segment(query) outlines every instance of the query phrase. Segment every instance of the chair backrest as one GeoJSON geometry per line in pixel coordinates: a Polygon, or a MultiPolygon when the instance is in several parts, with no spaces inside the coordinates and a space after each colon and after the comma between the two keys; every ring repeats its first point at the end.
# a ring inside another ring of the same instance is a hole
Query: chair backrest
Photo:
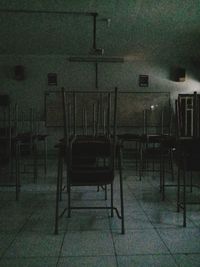
{"type": "Polygon", "coordinates": [[[176,107],[176,128],[177,136],[180,137],[195,137],[195,138],[200,136],[200,117],[199,113],[200,107],[200,95],[199,95],[195,92],[192,94],[179,94],[178,98],[175,103],[176,107]]]}
{"type": "Polygon", "coordinates": [[[177,161],[180,167],[188,171],[200,171],[200,138],[180,138],[177,143],[177,152],[176,150],[177,156],[177,161]]]}
{"type": "MultiPolygon", "coordinates": [[[[74,164],[74,162],[80,162],[81,159],[92,158],[109,158],[110,165],[114,170],[115,162],[116,132],[117,110],[117,87],[114,92],[112,91],[66,91],[62,88],[63,109],[64,131],[64,136],[65,144],[69,151],[69,164],[74,164]]],[[[88,160],[83,160],[83,163],[86,164],[88,160]]],[[[90,163],[89,159],[88,163],[90,163]]]]}
{"type": "Polygon", "coordinates": [[[9,158],[11,155],[11,140],[13,128],[11,124],[11,106],[9,101],[6,101],[4,104],[3,99],[5,98],[0,97],[0,139],[0,155],[1,159],[4,159],[9,160],[9,158]]]}
{"type": "Polygon", "coordinates": [[[200,170],[199,157],[200,159],[200,119],[199,115],[200,101],[200,96],[195,92],[192,94],[179,94],[178,98],[175,102],[176,112],[176,144],[177,142],[176,149],[176,154],[177,162],[181,168],[190,171],[200,170]]]}
{"type": "Polygon", "coordinates": [[[104,135],[108,136],[116,134],[116,126],[117,88],[113,91],[72,91],[66,90],[62,87],[63,110],[64,132],[64,136],[68,138],[71,136],[81,135],[86,136],[90,135],[95,136],[104,135]]]}

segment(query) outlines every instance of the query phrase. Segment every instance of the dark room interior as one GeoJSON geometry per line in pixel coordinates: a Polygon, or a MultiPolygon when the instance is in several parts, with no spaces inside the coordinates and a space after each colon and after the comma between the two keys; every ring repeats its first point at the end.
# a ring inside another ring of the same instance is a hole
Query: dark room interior
{"type": "Polygon", "coordinates": [[[106,0],[43,0],[21,1],[1,0],[0,5],[0,112],[0,266],[5,267],[150,267],[200,267],[200,260],[200,69],[200,2],[196,0],[106,0]]]}

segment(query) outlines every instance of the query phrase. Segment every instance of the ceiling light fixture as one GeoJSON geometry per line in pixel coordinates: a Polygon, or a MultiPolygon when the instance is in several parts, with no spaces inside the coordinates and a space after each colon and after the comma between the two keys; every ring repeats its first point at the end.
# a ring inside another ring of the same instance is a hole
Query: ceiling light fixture
{"type": "Polygon", "coordinates": [[[104,57],[100,56],[71,56],[67,59],[71,62],[97,62],[102,63],[100,62],[105,63],[122,63],[124,62],[124,58],[122,57],[110,57],[102,56],[104,57]]]}

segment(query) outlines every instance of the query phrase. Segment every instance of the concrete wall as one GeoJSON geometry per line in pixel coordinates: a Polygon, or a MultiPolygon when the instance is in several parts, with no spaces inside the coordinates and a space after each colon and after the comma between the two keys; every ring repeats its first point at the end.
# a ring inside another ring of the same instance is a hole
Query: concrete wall
{"type": "MultiPolygon", "coordinates": [[[[67,89],[90,89],[95,90],[95,67],[94,63],[71,63],[67,61],[67,57],[58,55],[50,56],[12,56],[0,56],[0,78],[1,82],[0,93],[9,93],[12,104],[18,103],[22,110],[28,112],[29,108],[35,108],[39,113],[44,128],[45,114],[45,109],[44,100],[45,92],[49,90],[59,90],[63,86],[67,89]],[[23,65],[25,69],[25,79],[22,81],[16,81],[14,78],[14,65],[23,65]],[[58,86],[48,86],[47,81],[47,73],[57,73],[58,79],[58,86]]],[[[135,62],[115,63],[99,63],[98,70],[98,81],[99,89],[111,89],[116,86],[121,90],[130,90],[134,92],[170,92],[171,100],[172,104],[179,93],[191,93],[195,91],[200,91],[200,86],[198,72],[195,68],[188,65],[183,65],[186,69],[186,82],[175,82],[170,79],[172,64],[168,63],[136,61],[135,62]],[[145,74],[149,75],[149,87],[139,87],[138,82],[139,74],[145,74]]],[[[59,129],[53,128],[47,129],[43,128],[50,134],[50,148],[62,134],[59,129]]]]}

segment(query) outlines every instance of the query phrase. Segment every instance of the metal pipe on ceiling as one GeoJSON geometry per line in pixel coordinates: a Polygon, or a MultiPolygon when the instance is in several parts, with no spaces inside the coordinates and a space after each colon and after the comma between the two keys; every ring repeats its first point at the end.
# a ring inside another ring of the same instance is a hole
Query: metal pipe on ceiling
{"type": "Polygon", "coordinates": [[[49,14],[66,15],[77,15],[88,16],[92,16],[93,18],[93,43],[92,45],[94,52],[97,50],[96,43],[96,24],[98,13],[96,12],[84,12],[66,11],[61,11],[43,10],[34,10],[28,9],[30,10],[20,9],[0,9],[0,13],[16,13],[33,14],[49,14]]]}
{"type": "Polygon", "coordinates": [[[81,15],[90,16],[94,16],[94,17],[98,15],[98,13],[94,12],[84,12],[68,11],[60,11],[44,10],[33,10],[17,9],[0,9],[0,13],[28,13],[28,14],[32,13],[35,14],[33,13],[44,14],[61,14],[66,15],[64,14],[69,15],[81,15]]]}
{"type": "Polygon", "coordinates": [[[93,49],[96,50],[96,22],[98,13],[97,15],[97,13],[93,15],[93,49]]]}

